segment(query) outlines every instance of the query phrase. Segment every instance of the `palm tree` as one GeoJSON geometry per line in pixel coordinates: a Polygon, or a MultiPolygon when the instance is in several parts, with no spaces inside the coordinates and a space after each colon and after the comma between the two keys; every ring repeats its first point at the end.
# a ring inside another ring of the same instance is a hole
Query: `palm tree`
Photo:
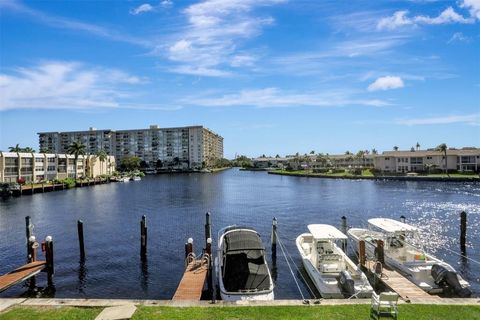
{"type": "Polygon", "coordinates": [[[85,155],[86,151],[85,152],[86,146],[81,143],[82,142],[74,141],[67,147],[67,152],[72,155],[74,155],[75,173],[75,179],[77,179],[77,165],[78,157],[81,155],[85,155]]]}
{"type": "Polygon", "coordinates": [[[35,150],[30,147],[26,147],[22,149],[22,152],[31,153],[35,153],[35,150]]]}
{"type": "Polygon", "coordinates": [[[20,145],[18,144],[17,143],[15,147],[9,147],[9,151],[12,152],[21,152],[22,150],[22,148],[18,146],[20,145]]]}
{"type": "Polygon", "coordinates": [[[416,148],[416,150],[419,150],[420,149],[420,145],[417,141],[416,148]]]}
{"type": "Polygon", "coordinates": [[[393,149],[394,151],[398,151],[399,147],[398,146],[394,146],[393,149]]]}
{"type": "Polygon", "coordinates": [[[447,145],[444,143],[441,144],[436,147],[437,152],[438,151],[443,152],[445,161],[444,168],[445,173],[449,174],[448,173],[447,162],[447,145]]]}
{"type": "Polygon", "coordinates": [[[41,153],[48,153],[51,151],[47,148],[42,148],[38,151],[41,153]]]}
{"type": "Polygon", "coordinates": [[[372,154],[377,155],[378,153],[378,152],[374,147],[371,151],[372,154]]]}
{"type": "Polygon", "coordinates": [[[100,173],[102,176],[103,172],[103,164],[107,158],[108,155],[105,150],[99,150],[96,155],[99,159],[101,164],[100,169],[100,173]]]}
{"type": "Polygon", "coordinates": [[[309,152],[311,153],[310,154],[314,155],[315,153],[315,151],[313,150],[309,152]]]}

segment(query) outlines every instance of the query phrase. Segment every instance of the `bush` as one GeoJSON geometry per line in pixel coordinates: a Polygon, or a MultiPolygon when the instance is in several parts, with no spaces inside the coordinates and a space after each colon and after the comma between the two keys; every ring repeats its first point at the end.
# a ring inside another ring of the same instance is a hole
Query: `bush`
{"type": "Polygon", "coordinates": [[[71,188],[75,187],[76,185],[76,180],[73,178],[66,178],[62,180],[60,180],[60,183],[64,183],[68,189],[71,188]]]}
{"type": "Polygon", "coordinates": [[[330,173],[334,174],[339,173],[344,173],[345,171],[345,169],[330,169],[329,172],[330,173]]]}
{"type": "Polygon", "coordinates": [[[362,169],[360,168],[355,168],[349,171],[354,175],[362,175],[362,169]]]}

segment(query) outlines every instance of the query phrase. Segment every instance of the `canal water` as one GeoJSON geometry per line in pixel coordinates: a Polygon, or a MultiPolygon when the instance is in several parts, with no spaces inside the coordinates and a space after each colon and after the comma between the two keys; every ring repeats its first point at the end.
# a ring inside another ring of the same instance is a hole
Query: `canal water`
{"type": "MultiPolygon", "coordinates": [[[[366,226],[367,219],[373,217],[388,217],[397,219],[403,214],[408,222],[421,228],[427,249],[456,268],[472,286],[475,296],[480,296],[480,264],[459,257],[459,212],[465,210],[468,214],[468,257],[480,262],[480,184],[467,183],[343,180],[290,177],[233,169],[222,172],[209,174],[168,174],[146,177],[140,182],[115,183],[8,199],[0,202],[0,275],[25,263],[25,216],[30,215],[35,226],[34,232],[38,240],[52,234],[55,248],[55,298],[114,298],[171,299],[181,278],[184,265],[184,244],[189,237],[193,238],[196,253],[200,252],[204,242],[205,212],[211,212],[213,235],[222,227],[233,224],[252,226],[260,233],[268,251],[268,263],[272,266],[270,251],[270,231],[273,216],[278,218],[278,233],[287,250],[301,270],[301,261],[294,242],[297,235],[307,231],[307,224],[324,223],[340,226],[340,216],[347,216],[349,226],[366,226]],[[143,214],[147,215],[148,233],[148,259],[143,264],[140,258],[140,221],[143,214]],[[86,260],[80,264],[76,224],[77,219],[84,220],[86,260]]],[[[297,299],[301,297],[280,249],[277,251],[275,298],[280,299],[297,299]]],[[[0,294],[0,297],[16,297],[25,293],[28,288],[18,285],[0,294]]],[[[300,275],[292,265],[303,294],[307,299],[312,297],[300,275]]],[[[36,284],[45,287],[46,275],[41,273],[36,284]]]]}

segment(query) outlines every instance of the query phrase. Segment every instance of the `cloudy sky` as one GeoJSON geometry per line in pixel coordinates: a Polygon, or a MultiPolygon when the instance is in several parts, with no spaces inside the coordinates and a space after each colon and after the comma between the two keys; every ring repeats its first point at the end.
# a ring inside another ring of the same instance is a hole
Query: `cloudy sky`
{"type": "Polygon", "coordinates": [[[396,1],[209,0],[194,2],[169,0],[153,1],[32,1],[0,0],[0,151],[16,144],[38,148],[37,132],[83,130],[89,127],[117,129],[147,128],[151,123],[164,127],[201,124],[225,137],[225,155],[245,154],[250,156],[316,152],[340,153],[368,149],[391,150],[394,145],[407,149],[419,142],[422,147],[433,147],[444,142],[451,146],[480,146],[480,0],[439,1],[427,0],[396,1]]]}

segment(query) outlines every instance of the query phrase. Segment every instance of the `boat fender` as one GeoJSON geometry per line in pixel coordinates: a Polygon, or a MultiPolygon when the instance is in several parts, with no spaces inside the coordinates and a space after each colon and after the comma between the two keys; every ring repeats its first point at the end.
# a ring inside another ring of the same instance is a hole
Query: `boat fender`
{"type": "Polygon", "coordinates": [[[355,294],[354,281],[351,276],[351,275],[348,271],[344,270],[342,271],[341,271],[337,279],[338,283],[339,286],[342,292],[347,294],[351,296],[355,294]]]}
{"type": "Polygon", "coordinates": [[[442,287],[448,287],[452,289],[454,293],[463,298],[471,296],[471,291],[467,288],[463,288],[459,282],[458,277],[456,272],[453,268],[448,265],[434,264],[431,270],[431,274],[436,284],[442,287]]]}

